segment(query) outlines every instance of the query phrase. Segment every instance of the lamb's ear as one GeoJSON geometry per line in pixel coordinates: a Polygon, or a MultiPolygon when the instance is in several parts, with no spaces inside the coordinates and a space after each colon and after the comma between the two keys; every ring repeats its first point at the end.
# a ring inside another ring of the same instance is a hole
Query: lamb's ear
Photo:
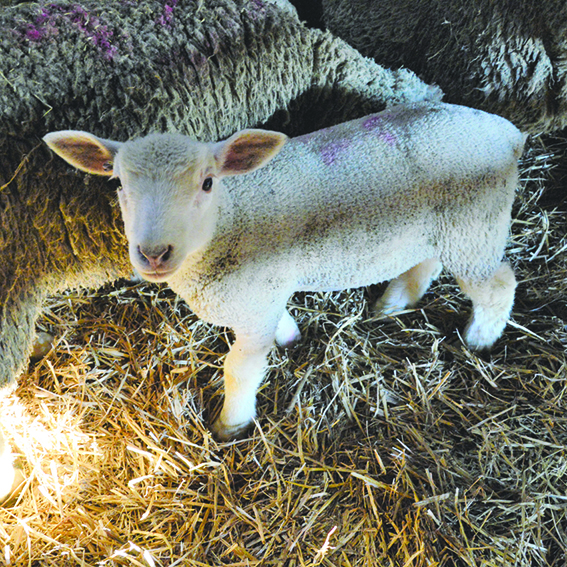
{"type": "Polygon", "coordinates": [[[89,133],[80,131],[59,131],[46,134],[43,139],[52,150],[70,164],[86,172],[100,175],[113,176],[114,172],[113,161],[121,143],[96,137],[89,133]]]}
{"type": "Polygon", "coordinates": [[[283,133],[256,129],[249,129],[238,132],[226,140],[214,145],[214,154],[218,169],[218,174],[222,176],[235,175],[250,172],[263,166],[268,163],[281,149],[288,138],[283,133]]]}

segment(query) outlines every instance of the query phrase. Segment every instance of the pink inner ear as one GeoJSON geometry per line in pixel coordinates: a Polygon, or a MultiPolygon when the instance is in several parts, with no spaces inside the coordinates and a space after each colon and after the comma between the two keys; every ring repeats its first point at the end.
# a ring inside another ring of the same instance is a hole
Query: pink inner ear
{"type": "Polygon", "coordinates": [[[112,159],[107,150],[95,144],[89,143],[71,143],[73,142],[60,144],[72,155],[79,161],[82,162],[91,167],[98,168],[108,171],[112,168],[112,159]]]}
{"type": "Polygon", "coordinates": [[[250,171],[248,170],[253,169],[258,160],[255,160],[253,156],[236,152],[229,151],[226,155],[224,165],[226,169],[232,172],[236,173],[250,171]]]}
{"type": "Polygon", "coordinates": [[[223,169],[228,172],[237,173],[243,173],[257,168],[271,155],[275,147],[281,144],[282,140],[278,137],[257,133],[248,132],[230,143],[227,148],[224,157],[223,169]]]}
{"type": "Polygon", "coordinates": [[[113,156],[107,149],[83,137],[80,137],[75,140],[73,139],[60,140],[55,144],[62,152],[70,162],[82,169],[95,173],[107,175],[111,173],[113,169],[113,156]]]}

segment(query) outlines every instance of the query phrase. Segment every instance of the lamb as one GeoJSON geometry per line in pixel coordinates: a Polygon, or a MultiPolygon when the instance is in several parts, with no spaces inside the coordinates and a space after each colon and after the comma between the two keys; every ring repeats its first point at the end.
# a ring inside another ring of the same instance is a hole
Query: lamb
{"type": "Polygon", "coordinates": [[[382,109],[389,103],[440,98],[440,91],[423,83],[409,71],[391,72],[377,65],[328,33],[306,29],[296,17],[260,0],[210,0],[141,0],[137,2],[108,1],[103,4],[97,1],[26,4],[0,9],[0,105],[3,111],[0,134],[0,387],[11,384],[27,363],[34,335],[34,325],[46,296],[67,288],[81,286],[95,287],[131,273],[119,210],[115,205],[115,187],[96,178],[85,178],[53,158],[38,138],[47,132],[72,127],[95,130],[102,135],[133,137],[164,130],[181,132],[205,141],[225,137],[242,128],[267,124],[290,133],[304,132],[382,109]]]}
{"type": "Polygon", "coordinates": [[[55,152],[81,171],[120,178],[119,198],[132,265],[148,281],[167,282],[204,321],[232,328],[236,337],[224,364],[225,403],[212,429],[223,440],[240,435],[255,417],[255,393],[264,375],[267,356],[274,342],[284,346],[299,339],[300,331],[285,307],[289,298],[296,291],[338,290],[393,279],[377,307],[385,314],[416,304],[444,264],[473,302],[473,311],[464,336],[470,348],[490,348],[504,329],[512,307],[515,285],[513,271],[503,258],[517,178],[517,163],[526,137],[505,119],[464,107],[438,103],[417,103],[396,106],[379,113],[285,141],[284,134],[258,129],[244,130],[219,143],[203,143],[175,134],[153,135],[124,143],[99,138],[84,131],[51,132],[43,139],[55,152]]]}
{"type": "Polygon", "coordinates": [[[406,66],[426,81],[438,84],[446,94],[446,101],[471,106],[506,117],[522,130],[533,134],[558,130],[567,127],[567,4],[562,0],[546,0],[537,3],[532,0],[445,0],[400,1],[382,0],[322,0],[322,18],[327,28],[368,56],[385,65],[395,67],[406,66]]]}

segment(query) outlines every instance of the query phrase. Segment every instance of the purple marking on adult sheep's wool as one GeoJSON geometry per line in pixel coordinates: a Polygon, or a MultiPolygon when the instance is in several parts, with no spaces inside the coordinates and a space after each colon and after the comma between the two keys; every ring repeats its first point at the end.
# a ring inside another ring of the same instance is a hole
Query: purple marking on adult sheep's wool
{"type": "Polygon", "coordinates": [[[71,22],[77,31],[84,35],[103,56],[108,61],[112,60],[118,51],[118,47],[113,43],[114,31],[98,17],[89,12],[82,6],[75,4],[70,7],[54,4],[38,6],[39,13],[32,23],[22,23],[22,30],[15,30],[24,39],[34,43],[39,43],[56,38],[59,34],[59,28],[62,21],[71,22]]]}
{"type": "Polygon", "coordinates": [[[174,10],[178,4],[178,0],[166,0],[163,12],[157,20],[156,23],[161,25],[169,29],[173,27],[174,19],[174,10]]]}

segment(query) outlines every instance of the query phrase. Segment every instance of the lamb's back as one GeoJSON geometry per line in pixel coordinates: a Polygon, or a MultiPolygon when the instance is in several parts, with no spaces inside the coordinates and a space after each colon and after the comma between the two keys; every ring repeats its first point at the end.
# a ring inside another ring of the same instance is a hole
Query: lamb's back
{"type": "Polygon", "coordinates": [[[225,200],[221,207],[218,230],[211,244],[183,276],[184,282],[174,283],[201,317],[215,323],[233,326],[244,317],[261,319],[273,304],[279,304],[297,290],[335,290],[372,284],[391,279],[428,258],[439,257],[455,273],[482,278],[500,265],[516,183],[517,161],[524,138],[508,121],[474,110],[442,104],[393,108],[384,112],[291,140],[269,164],[253,173],[224,179],[225,200]]]}
{"type": "Polygon", "coordinates": [[[380,255],[390,250],[382,250],[384,242],[428,239],[439,225],[432,222],[434,216],[470,214],[476,209],[503,208],[510,199],[511,188],[504,181],[514,172],[523,141],[521,133],[506,120],[476,110],[448,105],[413,105],[409,107],[398,107],[335,127],[290,140],[279,155],[265,167],[249,175],[224,180],[235,210],[230,228],[231,242],[240,241],[243,261],[289,262],[292,255],[294,265],[306,264],[306,270],[313,266],[312,257],[366,257],[370,246],[380,255]]]}

